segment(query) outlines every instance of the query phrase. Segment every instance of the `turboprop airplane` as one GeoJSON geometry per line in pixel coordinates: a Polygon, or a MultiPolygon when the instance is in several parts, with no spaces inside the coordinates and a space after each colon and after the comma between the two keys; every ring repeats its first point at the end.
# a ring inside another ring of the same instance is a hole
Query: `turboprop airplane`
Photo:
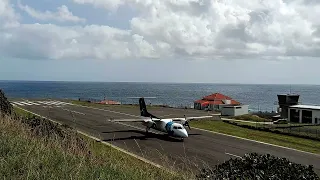
{"type": "Polygon", "coordinates": [[[139,98],[140,111],[141,119],[131,119],[113,120],[111,121],[118,122],[140,122],[143,124],[142,125],[146,126],[146,131],[147,135],[150,129],[154,129],[163,132],[172,137],[179,138],[182,140],[188,137],[188,133],[184,127],[184,126],[188,126],[191,131],[188,121],[196,119],[209,118],[213,116],[186,117],[185,114],[183,118],[164,118],[166,119],[159,118],[148,112],[146,106],[144,99],[145,98],[139,98]],[[181,123],[176,123],[179,122],[181,123]]]}

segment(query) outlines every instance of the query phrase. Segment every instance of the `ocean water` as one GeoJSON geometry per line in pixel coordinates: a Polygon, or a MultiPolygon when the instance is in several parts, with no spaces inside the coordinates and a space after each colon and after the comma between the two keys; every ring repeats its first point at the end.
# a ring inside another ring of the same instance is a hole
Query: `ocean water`
{"type": "Polygon", "coordinates": [[[27,81],[0,81],[0,89],[3,89],[7,97],[12,98],[65,98],[72,99],[85,98],[102,99],[105,97],[107,99],[119,101],[122,103],[132,103],[137,104],[139,99],[129,98],[132,97],[154,97],[146,100],[146,103],[159,104],[163,104],[177,107],[178,106],[185,106],[192,107],[194,100],[200,99],[204,96],[214,93],[219,92],[228,96],[244,104],[248,104],[251,111],[256,111],[260,110],[265,111],[269,111],[276,110],[277,105],[274,105],[277,100],[277,94],[289,93],[291,88],[291,93],[300,94],[300,102],[304,104],[312,104],[316,105],[320,104],[320,85],[271,85],[222,84],[207,84],[161,83],[136,83],[114,82],[61,82],[27,81]]]}

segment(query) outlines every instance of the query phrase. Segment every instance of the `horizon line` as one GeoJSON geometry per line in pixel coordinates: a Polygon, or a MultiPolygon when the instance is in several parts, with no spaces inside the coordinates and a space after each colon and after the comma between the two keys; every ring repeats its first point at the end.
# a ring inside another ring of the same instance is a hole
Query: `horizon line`
{"type": "Polygon", "coordinates": [[[69,82],[88,83],[137,83],[156,84],[216,84],[235,85],[290,85],[316,85],[314,86],[320,85],[320,84],[304,84],[298,83],[300,84],[290,83],[277,83],[273,84],[267,83],[247,83],[229,82],[226,83],[222,82],[167,82],[161,81],[163,82],[152,81],[154,82],[148,81],[90,81],[72,80],[22,80],[24,79],[18,80],[1,80],[0,78],[0,82],[69,82]]]}

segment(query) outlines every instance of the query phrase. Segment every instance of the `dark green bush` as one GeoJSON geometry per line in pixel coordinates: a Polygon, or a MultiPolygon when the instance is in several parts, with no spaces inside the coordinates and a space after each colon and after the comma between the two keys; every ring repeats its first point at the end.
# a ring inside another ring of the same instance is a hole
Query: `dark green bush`
{"type": "Polygon", "coordinates": [[[231,159],[223,163],[216,166],[212,169],[203,169],[201,173],[198,176],[199,179],[254,179],[261,180],[259,179],[278,180],[288,179],[301,180],[319,180],[319,178],[313,170],[313,166],[304,166],[300,164],[294,163],[284,158],[280,158],[270,155],[271,154],[262,155],[255,153],[250,153],[252,154],[247,154],[242,158],[231,159]]]}
{"type": "Polygon", "coordinates": [[[3,118],[6,115],[11,115],[12,111],[12,106],[11,104],[6,97],[3,91],[0,88],[0,113],[3,118]]]}

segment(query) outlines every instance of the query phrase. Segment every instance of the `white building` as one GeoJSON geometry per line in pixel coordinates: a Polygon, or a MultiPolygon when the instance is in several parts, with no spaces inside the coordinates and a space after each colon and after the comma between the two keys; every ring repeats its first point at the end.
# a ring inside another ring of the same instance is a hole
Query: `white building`
{"type": "Polygon", "coordinates": [[[246,114],[248,114],[248,105],[240,105],[232,106],[228,105],[230,106],[223,106],[221,110],[221,115],[224,116],[238,116],[246,114]]]}
{"type": "Polygon", "coordinates": [[[290,106],[288,110],[288,121],[298,123],[305,123],[320,124],[320,106],[310,105],[292,105],[294,106],[290,106]]]}

